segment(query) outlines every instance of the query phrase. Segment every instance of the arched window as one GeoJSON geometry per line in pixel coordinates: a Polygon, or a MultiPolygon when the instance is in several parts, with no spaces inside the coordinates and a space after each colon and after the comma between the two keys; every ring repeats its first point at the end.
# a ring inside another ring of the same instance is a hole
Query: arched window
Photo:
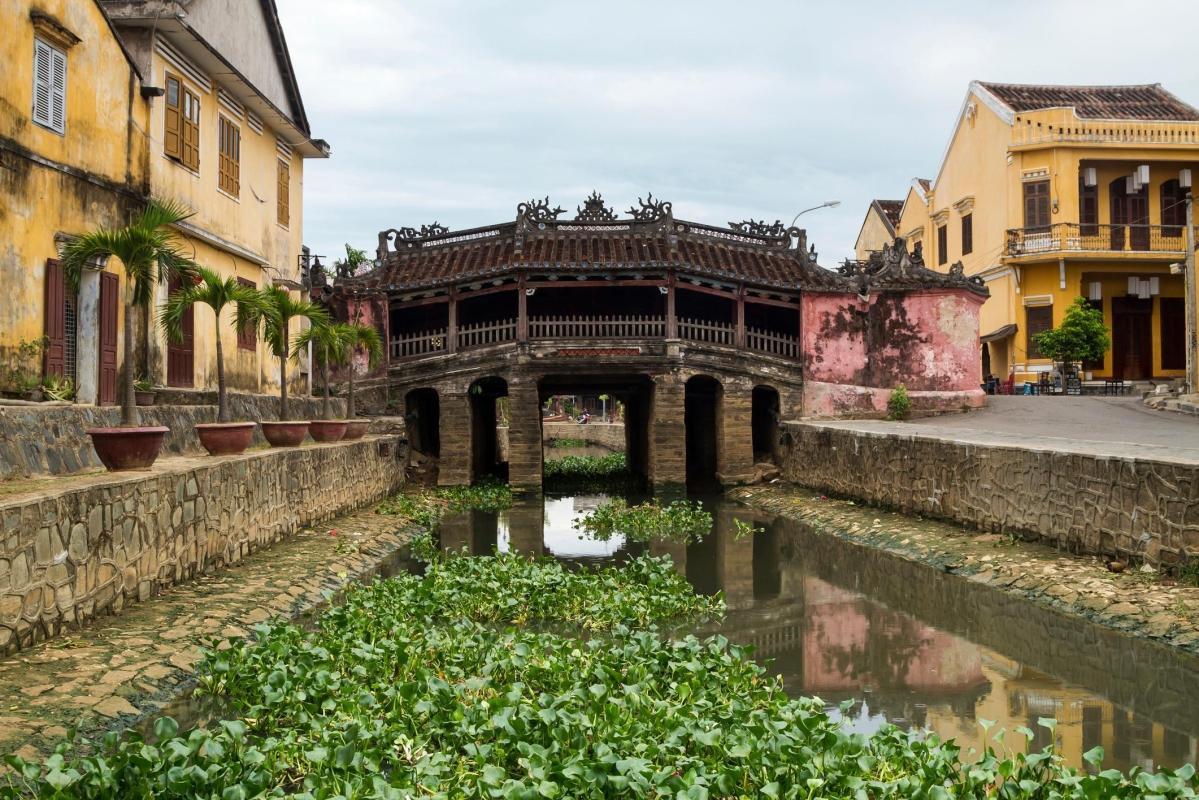
{"type": "Polygon", "coordinates": [[[1162,233],[1163,237],[1180,237],[1182,233],[1182,227],[1185,223],[1185,192],[1182,188],[1178,179],[1174,179],[1163,182],[1160,193],[1161,204],[1160,217],[1163,228],[1162,233]]]}

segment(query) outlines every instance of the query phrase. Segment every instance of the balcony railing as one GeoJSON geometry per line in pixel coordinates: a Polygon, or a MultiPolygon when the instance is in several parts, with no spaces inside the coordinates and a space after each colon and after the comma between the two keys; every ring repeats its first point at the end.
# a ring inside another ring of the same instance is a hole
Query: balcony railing
{"type": "Polygon", "coordinates": [[[1008,229],[1005,255],[1014,257],[1018,256],[1064,252],[1124,252],[1185,254],[1184,229],[1177,226],[1058,223],[1045,227],[1008,229]]]}
{"type": "MultiPolygon", "coordinates": [[[[535,341],[562,341],[666,339],[668,323],[667,317],[646,315],[570,316],[536,316],[528,318],[528,339],[535,341]]],[[[518,341],[518,319],[461,325],[455,333],[446,328],[407,334],[391,339],[389,351],[392,361],[447,354],[518,341]]],[[[680,339],[707,344],[730,347],[738,347],[738,328],[732,323],[678,317],[677,332],[680,339]]],[[[799,358],[799,342],[796,336],[747,327],[744,331],[744,349],[758,353],[792,359],[799,358]]]]}
{"type": "Polygon", "coordinates": [[[1038,125],[1017,124],[1013,129],[1012,143],[1017,146],[1060,142],[1066,143],[1123,144],[1137,145],[1141,144],[1199,146],[1199,125],[1189,123],[1144,121],[1146,122],[1113,122],[1054,127],[1038,125]]]}

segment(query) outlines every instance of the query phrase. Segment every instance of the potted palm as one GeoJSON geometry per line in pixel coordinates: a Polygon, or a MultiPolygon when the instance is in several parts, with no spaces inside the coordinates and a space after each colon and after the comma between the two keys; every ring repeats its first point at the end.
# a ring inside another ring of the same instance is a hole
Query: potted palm
{"type": "Polygon", "coordinates": [[[383,351],[382,339],[375,327],[356,323],[346,325],[349,349],[347,382],[347,429],[344,439],[349,440],[361,439],[366,433],[371,421],[356,418],[356,412],[354,388],[354,368],[353,357],[359,351],[366,351],[369,367],[374,368],[382,357],[383,351]]]}
{"type": "Polygon", "coordinates": [[[171,227],[187,219],[192,214],[178,204],[151,199],[145,208],[131,224],[119,229],[98,229],[71,240],[64,246],[61,260],[65,274],[73,292],[77,292],[84,270],[97,260],[115,256],[122,264],[125,274],[123,326],[123,390],[121,394],[121,422],[119,427],[92,428],[87,430],[99,458],[109,470],[144,469],[152,465],[159,453],[168,428],[160,426],[140,426],[135,396],[134,343],[133,321],[136,309],[149,307],[156,282],[194,274],[196,266],[180,249],[171,227]]]}
{"type": "Polygon", "coordinates": [[[331,412],[331,394],[329,374],[330,365],[344,363],[346,354],[349,350],[349,324],[324,321],[314,324],[297,336],[294,347],[294,355],[311,346],[320,364],[323,392],[321,419],[311,421],[309,431],[315,441],[328,443],[341,440],[346,432],[347,420],[333,420],[331,412]]]}
{"type": "Polygon", "coordinates": [[[222,314],[227,307],[234,306],[237,330],[256,325],[262,316],[264,305],[263,296],[255,288],[239,283],[234,276],[223,278],[212,270],[200,266],[198,270],[199,281],[183,286],[171,294],[160,310],[160,324],[172,340],[179,341],[183,336],[183,315],[196,304],[208,305],[214,313],[215,325],[215,353],[217,377],[218,414],[216,423],[199,423],[194,426],[201,443],[211,456],[243,453],[251,443],[256,422],[232,422],[228,399],[221,332],[222,314]]]}
{"type": "Polygon", "coordinates": [[[263,304],[260,312],[264,328],[264,337],[271,351],[280,361],[280,400],[278,421],[260,421],[263,435],[273,447],[298,446],[308,433],[309,421],[294,421],[290,419],[288,400],[287,369],[288,360],[292,356],[290,326],[293,319],[306,318],[314,325],[326,323],[329,317],[324,309],[311,302],[292,298],[288,291],[282,287],[274,286],[261,291],[263,304]]]}

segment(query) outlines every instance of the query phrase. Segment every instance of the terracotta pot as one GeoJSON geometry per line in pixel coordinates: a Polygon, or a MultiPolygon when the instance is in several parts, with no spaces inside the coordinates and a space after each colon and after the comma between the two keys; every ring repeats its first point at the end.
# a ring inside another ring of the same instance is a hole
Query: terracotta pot
{"type": "Polygon", "coordinates": [[[135,401],[137,406],[152,406],[155,404],[156,392],[152,390],[147,391],[135,390],[135,401]]]}
{"type": "Polygon", "coordinates": [[[147,469],[154,463],[160,452],[165,435],[170,430],[166,427],[156,426],[149,427],[127,427],[95,428],[86,430],[101,461],[109,471],[147,469]]]}
{"type": "Polygon", "coordinates": [[[347,425],[347,420],[312,420],[310,424],[310,434],[315,441],[323,443],[331,443],[340,441],[345,436],[347,425]]]}
{"type": "Polygon", "coordinates": [[[355,419],[351,420],[346,420],[347,426],[343,441],[349,441],[361,439],[367,432],[370,424],[370,420],[362,419],[355,419]]]}
{"type": "Polygon", "coordinates": [[[257,423],[253,422],[237,422],[233,423],[201,423],[194,426],[196,432],[202,446],[213,456],[240,454],[248,448],[252,440],[254,430],[257,423]]]}
{"type": "Polygon", "coordinates": [[[306,421],[261,421],[260,425],[265,439],[274,447],[291,447],[298,446],[304,440],[308,433],[310,423],[306,421]]]}

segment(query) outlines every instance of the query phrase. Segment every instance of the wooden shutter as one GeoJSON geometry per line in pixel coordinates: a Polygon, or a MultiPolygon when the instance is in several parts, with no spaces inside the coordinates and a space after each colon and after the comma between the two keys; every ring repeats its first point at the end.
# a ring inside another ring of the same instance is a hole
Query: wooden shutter
{"type": "Polygon", "coordinates": [[[1079,210],[1080,236],[1095,236],[1098,232],[1098,186],[1086,186],[1084,180],[1080,175],[1079,198],[1079,210]]]}
{"type": "Polygon", "coordinates": [[[1029,359],[1042,358],[1036,346],[1034,339],[1035,335],[1053,329],[1053,305],[1044,306],[1034,306],[1026,307],[1026,319],[1027,353],[1029,359]]]}
{"type": "Polygon", "coordinates": [[[1049,226],[1050,222],[1049,193],[1049,181],[1037,181],[1024,183],[1024,228],[1044,228],[1049,226]]]}
{"type": "Polygon", "coordinates": [[[938,265],[943,265],[947,263],[948,259],[948,250],[947,225],[942,225],[937,227],[937,261],[938,265]]]}
{"type": "Polygon", "coordinates": [[[1160,297],[1161,370],[1182,370],[1186,369],[1185,346],[1185,298],[1171,298],[1160,297]]]}
{"type": "MultiPolygon", "coordinates": [[[[186,310],[180,318],[181,338],[177,341],[172,338],[168,338],[167,351],[167,386],[189,388],[194,385],[194,306],[186,310]]],[[[175,277],[168,284],[168,293],[172,294],[182,287],[182,279],[175,277]]]]}
{"type": "Polygon", "coordinates": [[[1163,226],[1162,235],[1170,237],[1180,237],[1183,233],[1182,227],[1185,223],[1185,193],[1182,189],[1179,180],[1172,179],[1161,184],[1160,195],[1161,204],[1160,211],[1161,225],[1163,226]]]}
{"type": "Polygon", "coordinates": [[[38,39],[34,39],[34,66],[33,119],[36,123],[60,133],[65,132],[66,76],[66,54],[38,39]]]}
{"type": "Polygon", "coordinates": [[[116,404],[117,390],[118,309],[119,289],[119,279],[116,273],[100,272],[99,322],[99,383],[98,402],[102,405],[116,404]]]}
{"type": "Polygon", "coordinates": [[[962,255],[966,255],[971,253],[973,248],[972,233],[972,214],[962,216],[961,223],[962,255]]]}
{"type": "Polygon", "coordinates": [[[277,177],[277,193],[278,197],[277,206],[278,224],[285,226],[289,225],[290,210],[289,206],[290,182],[290,168],[287,162],[280,159],[278,163],[277,177]]]}
{"type": "Polygon", "coordinates": [[[182,117],[181,111],[182,101],[182,87],[178,78],[168,74],[166,80],[164,135],[164,152],[167,156],[178,159],[182,159],[182,143],[181,139],[182,117]]]}
{"type": "Polygon", "coordinates": [[[44,322],[44,333],[46,337],[43,370],[45,376],[62,376],[66,374],[66,290],[65,273],[59,261],[52,259],[47,261],[45,273],[44,322]]]}
{"type": "Polygon", "coordinates": [[[200,163],[199,153],[200,139],[199,121],[200,117],[200,102],[198,97],[188,89],[182,88],[181,126],[181,160],[185,167],[198,171],[200,163]]]}
{"type": "MultiPolygon", "coordinates": [[[[252,351],[256,350],[256,328],[252,325],[248,325],[239,329],[237,335],[237,344],[240,349],[248,350],[252,351]]],[[[256,284],[251,280],[239,277],[237,280],[238,284],[252,288],[256,288],[256,284]]]]}
{"type": "Polygon", "coordinates": [[[222,115],[219,119],[219,185],[222,190],[236,197],[239,193],[240,186],[239,177],[240,129],[222,115]]]}

